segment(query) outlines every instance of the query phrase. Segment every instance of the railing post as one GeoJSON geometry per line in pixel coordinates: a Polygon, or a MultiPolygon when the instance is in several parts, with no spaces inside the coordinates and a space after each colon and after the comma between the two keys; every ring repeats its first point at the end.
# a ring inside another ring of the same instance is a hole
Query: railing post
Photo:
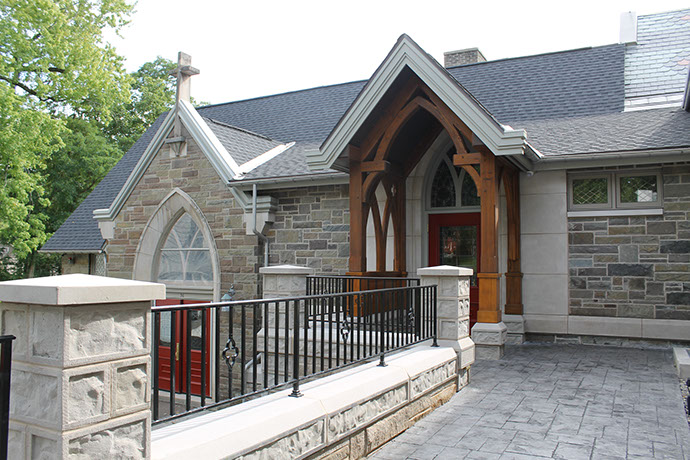
{"type": "Polygon", "coordinates": [[[150,419],[151,334],[150,313],[152,300],[165,298],[165,285],[76,274],[5,282],[0,283],[0,333],[16,335],[17,339],[13,350],[9,448],[13,459],[46,458],[150,458],[150,419]]]}
{"type": "Polygon", "coordinates": [[[475,344],[469,336],[469,316],[470,312],[469,299],[469,280],[473,271],[467,268],[447,266],[420,268],[417,273],[421,280],[421,285],[437,285],[436,304],[437,319],[435,325],[438,345],[452,347],[458,354],[459,375],[458,390],[469,382],[469,369],[475,358],[475,344]]]}

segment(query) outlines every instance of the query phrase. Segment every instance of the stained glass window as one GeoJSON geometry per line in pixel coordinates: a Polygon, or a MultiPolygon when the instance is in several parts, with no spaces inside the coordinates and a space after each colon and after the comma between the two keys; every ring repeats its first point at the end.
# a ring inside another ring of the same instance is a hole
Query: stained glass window
{"type": "Polygon", "coordinates": [[[467,172],[463,170],[462,174],[461,199],[461,206],[480,206],[480,199],[477,193],[476,185],[473,179],[467,172]]]}
{"type": "Polygon", "coordinates": [[[183,214],[172,228],[161,249],[158,274],[158,280],[167,284],[172,284],[188,286],[208,286],[212,284],[213,277],[210,250],[209,246],[202,232],[189,214],[183,214]]]}
{"type": "Polygon", "coordinates": [[[435,208],[440,207],[454,207],[456,204],[456,193],[453,176],[449,167],[445,161],[440,161],[432,183],[431,196],[431,207],[435,208]]]}

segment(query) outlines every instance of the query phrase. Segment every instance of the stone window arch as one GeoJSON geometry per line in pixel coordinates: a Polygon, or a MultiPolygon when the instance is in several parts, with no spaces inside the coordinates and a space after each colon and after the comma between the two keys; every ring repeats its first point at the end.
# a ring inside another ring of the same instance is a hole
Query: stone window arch
{"type": "Polygon", "coordinates": [[[219,289],[220,271],[217,251],[211,230],[200,209],[186,193],[179,189],[175,189],[167,197],[163,199],[145,226],[136,251],[133,274],[135,280],[160,282],[166,284],[168,297],[190,298],[215,301],[219,300],[219,289]]]}

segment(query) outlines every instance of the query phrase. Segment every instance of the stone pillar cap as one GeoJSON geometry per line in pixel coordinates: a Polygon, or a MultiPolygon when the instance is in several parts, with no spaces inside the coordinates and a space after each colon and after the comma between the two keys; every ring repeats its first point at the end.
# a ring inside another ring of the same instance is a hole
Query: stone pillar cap
{"type": "Polygon", "coordinates": [[[64,275],[0,282],[0,301],[19,303],[49,305],[73,305],[103,303],[120,303],[125,302],[148,301],[156,299],[164,299],[166,295],[164,284],[81,274],[64,275]]]}
{"type": "Polygon", "coordinates": [[[418,276],[470,276],[473,274],[473,270],[469,268],[445,265],[438,266],[428,267],[418,269],[417,272],[418,276]]]}
{"type": "Polygon", "coordinates": [[[311,275],[314,273],[314,269],[309,267],[305,267],[292,265],[274,265],[276,266],[262,267],[258,270],[262,274],[282,274],[305,275],[311,275]]]}

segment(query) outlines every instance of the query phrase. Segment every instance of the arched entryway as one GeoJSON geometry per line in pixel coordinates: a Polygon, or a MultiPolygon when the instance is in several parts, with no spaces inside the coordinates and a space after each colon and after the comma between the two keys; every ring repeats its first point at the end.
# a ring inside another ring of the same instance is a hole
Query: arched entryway
{"type": "MultiPolygon", "coordinates": [[[[360,131],[351,140],[347,150],[350,178],[350,275],[406,276],[407,272],[406,238],[408,218],[406,214],[406,178],[442,133],[450,139],[450,146],[435,165],[435,175],[429,186],[436,189],[433,203],[426,203],[428,212],[435,208],[439,209],[438,214],[459,214],[470,209],[463,209],[463,188],[466,202],[474,208],[474,219],[445,227],[475,227],[477,252],[470,251],[465,256],[476,255],[476,272],[477,322],[496,323],[501,321],[502,309],[499,304],[500,278],[498,259],[499,186],[503,183],[506,191],[508,230],[506,287],[509,292],[506,304],[516,313],[521,307],[519,256],[519,211],[518,170],[513,163],[494,154],[427,85],[411,72],[403,71],[398,78],[398,85],[387,94],[360,131]],[[368,253],[366,244],[367,224],[373,218],[376,246],[368,253]],[[375,193],[381,186],[385,192],[385,200],[375,193]],[[391,271],[386,263],[391,251],[393,262],[391,271]],[[470,198],[470,188],[475,190],[475,196],[470,198]],[[392,227],[392,245],[389,236],[392,227]],[[376,264],[367,259],[374,257],[376,264]]],[[[430,218],[429,224],[444,227],[443,217],[430,218]]],[[[441,245],[441,234],[434,244],[441,245]]],[[[448,232],[468,230],[455,228],[448,232]]]]}
{"type": "Polygon", "coordinates": [[[476,322],[479,300],[479,291],[477,274],[480,270],[481,228],[480,200],[474,181],[465,169],[453,165],[454,146],[446,146],[429,165],[425,182],[424,207],[428,238],[427,262],[429,266],[447,265],[471,268],[474,273],[470,280],[470,328],[476,322]]]}
{"type": "MultiPolygon", "coordinates": [[[[166,285],[166,299],[156,300],[157,305],[190,304],[218,300],[219,263],[216,249],[210,228],[199,208],[187,194],[177,188],[161,202],[147,224],[139,242],[135,259],[134,279],[159,282],[166,285]]],[[[206,347],[205,354],[209,357],[214,349],[209,341],[202,345],[202,320],[200,311],[161,312],[158,336],[159,367],[158,371],[160,390],[171,390],[171,382],[175,381],[175,392],[183,392],[187,385],[187,375],[189,370],[191,393],[201,394],[201,374],[205,374],[206,394],[210,395],[212,378],[208,360],[202,365],[202,346],[206,347]]],[[[212,337],[214,318],[205,323],[206,337],[212,337]]]]}

